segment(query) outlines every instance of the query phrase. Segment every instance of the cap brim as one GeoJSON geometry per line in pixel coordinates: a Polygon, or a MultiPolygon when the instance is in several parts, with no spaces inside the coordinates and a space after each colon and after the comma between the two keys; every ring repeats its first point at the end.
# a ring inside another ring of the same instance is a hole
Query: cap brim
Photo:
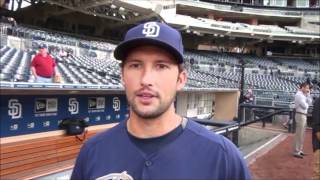
{"type": "Polygon", "coordinates": [[[114,56],[117,60],[121,60],[121,61],[125,60],[129,52],[133,49],[139,46],[148,45],[153,45],[164,49],[171,54],[172,54],[175,59],[176,59],[178,64],[184,63],[183,62],[183,57],[178,50],[167,44],[166,43],[159,40],[148,38],[137,38],[119,44],[114,51],[114,56]]]}

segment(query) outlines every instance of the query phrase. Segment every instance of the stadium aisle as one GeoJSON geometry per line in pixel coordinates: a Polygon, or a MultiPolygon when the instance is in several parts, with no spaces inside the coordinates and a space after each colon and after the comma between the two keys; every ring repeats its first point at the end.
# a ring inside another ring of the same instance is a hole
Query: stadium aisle
{"type": "Polygon", "coordinates": [[[292,157],[292,146],[293,142],[294,134],[291,134],[285,139],[268,152],[260,157],[254,162],[249,166],[253,179],[257,180],[260,179],[280,179],[284,180],[287,179],[293,180],[297,179],[302,180],[302,179],[306,180],[311,179],[312,171],[312,165],[313,157],[311,135],[311,129],[307,129],[304,145],[304,151],[307,155],[302,159],[292,157]]]}

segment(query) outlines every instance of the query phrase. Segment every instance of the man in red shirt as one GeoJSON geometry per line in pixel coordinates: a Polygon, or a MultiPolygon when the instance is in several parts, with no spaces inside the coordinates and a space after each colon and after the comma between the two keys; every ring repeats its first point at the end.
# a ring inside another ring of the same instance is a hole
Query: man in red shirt
{"type": "Polygon", "coordinates": [[[53,81],[53,77],[58,74],[57,73],[56,65],[55,61],[48,53],[47,46],[44,44],[39,46],[40,49],[38,54],[34,57],[32,61],[31,68],[32,72],[35,77],[35,82],[44,83],[52,83],[53,81]]]}

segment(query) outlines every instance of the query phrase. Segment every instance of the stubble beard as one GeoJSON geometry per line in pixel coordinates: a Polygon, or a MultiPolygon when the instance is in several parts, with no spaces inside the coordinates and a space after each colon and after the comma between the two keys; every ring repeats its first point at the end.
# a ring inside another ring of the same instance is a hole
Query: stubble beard
{"type": "Polygon", "coordinates": [[[165,113],[170,107],[174,100],[176,93],[173,93],[175,94],[171,97],[170,98],[168,102],[163,102],[160,97],[161,96],[158,96],[159,100],[159,105],[153,110],[147,111],[143,111],[141,106],[139,107],[138,103],[135,102],[135,97],[133,97],[130,101],[128,98],[128,101],[131,107],[131,109],[138,117],[143,119],[150,120],[155,119],[165,113]]]}

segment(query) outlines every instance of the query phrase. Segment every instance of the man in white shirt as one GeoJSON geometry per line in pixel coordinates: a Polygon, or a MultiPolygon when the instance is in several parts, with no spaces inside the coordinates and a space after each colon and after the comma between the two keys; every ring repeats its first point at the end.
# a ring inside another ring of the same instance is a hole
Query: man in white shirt
{"type": "Polygon", "coordinates": [[[294,143],[294,149],[293,156],[299,158],[303,158],[304,154],[303,149],[304,139],[307,122],[307,117],[308,107],[312,104],[312,100],[310,94],[310,88],[309,84],[307,82],[300,84],[300,88],[297,92],[295,96],[295,106],[296,114],[295,112],[296,129],[294,143]]]}

